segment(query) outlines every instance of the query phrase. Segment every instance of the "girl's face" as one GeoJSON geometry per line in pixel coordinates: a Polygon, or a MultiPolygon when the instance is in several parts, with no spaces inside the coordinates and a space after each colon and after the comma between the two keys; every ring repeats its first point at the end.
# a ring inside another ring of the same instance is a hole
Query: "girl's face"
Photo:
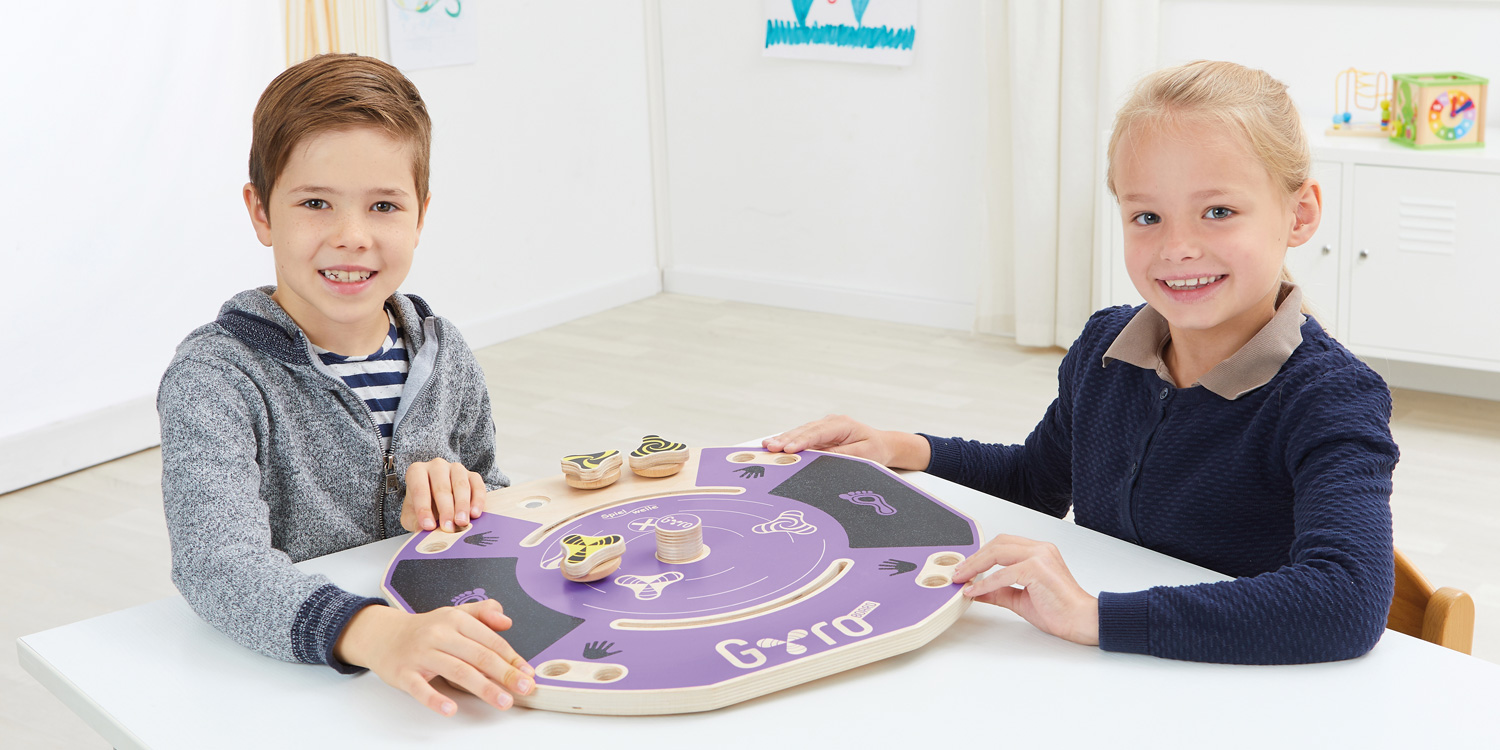
{"type": "Polygon", "coordinates": [[[1245,145],[1219,128],[1186,123],[1121,138],[1115,154],[1115,183],[1124,223],[1125,263],[1133,284],[1146,301],[1166,318],[1176,336],[1188,331],[1226,334],[1246,341],[1272,317],[1286,249],[1306,242],[1317,228],[1320,204],[1319,189],[1311,180],[1294,196],[1287,196],[1245,145]]]}

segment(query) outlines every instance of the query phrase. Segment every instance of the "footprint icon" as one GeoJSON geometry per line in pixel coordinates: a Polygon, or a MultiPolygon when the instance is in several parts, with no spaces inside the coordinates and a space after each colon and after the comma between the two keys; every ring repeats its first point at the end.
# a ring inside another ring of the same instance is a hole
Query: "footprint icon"
{"type": "Polygon", "coordinates": [[[453,597],[451,601],[454,607],[467,603],[483,601],[489,598],[484,588],[474,588],[476,589],[467,590],[457,596],[453,597]]]}
{"type": "Polygon", "coordinates": [[[867,490],[862,490],[842,494],[838,497],[854,504],[873,507],[880,516],[887,516],[896,514],[897,510],[889,505],[880,494],[867,490]]]}

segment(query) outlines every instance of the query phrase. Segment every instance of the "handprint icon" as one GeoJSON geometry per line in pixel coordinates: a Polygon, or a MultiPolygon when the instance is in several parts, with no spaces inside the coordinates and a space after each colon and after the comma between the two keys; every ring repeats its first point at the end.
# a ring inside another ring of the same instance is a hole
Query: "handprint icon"
{"type": "Polygon", "coordinates": [[[495,542],[497,538],[486,531],[479,534],[464,537],[462,541],[468,544],[482,547],[486,547],[495,542]]]}
{"type": "Polygon", "coordinates": [[[587,644],[583,652],[584,658],[595,660],[621,653],[619,650],[611,651],[615,644],[608,641],[594,641],[587,644]]]}

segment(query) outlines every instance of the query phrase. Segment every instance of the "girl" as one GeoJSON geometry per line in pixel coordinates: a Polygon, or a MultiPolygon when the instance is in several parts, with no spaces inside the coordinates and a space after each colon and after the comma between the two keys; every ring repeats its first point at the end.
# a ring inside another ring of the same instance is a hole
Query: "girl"
{"type": "Polygon", "coordinates": [[[1301,292],[1283,268],[1286,250],[1307,242],[1320,224],[1321,188],[1309,178],[1310,150],[1285,86],[1263,72],[1230,63],[1201,61],[1149,75],[1118,113],[1108,153],[1108,187],[1120,202],[1127,269],[1146,306],[1106,308],[1093,316],[1060,365],[1058,396],[1024,445],[1002,445],[876,430],[842,416],[831,416],[764,441],[768,451],[819,449],[866,457],[894,468],[919,469],[1062,518],[1071,506],[1079,524],[1230,575],[1237,581],[1090,595],[1075,582],[1055,546],[1013,536],[999,535],[958,567],[955,578],[973,599],[1009,608],[1048,633],[1085,645],[1179,659],[1233,663],[1303,663],[1353,658],[1370,651],[1383,632],[1394,585],[1389,495],[1398,452],[1389,431],[1390,395],[1383,381],[1301,311],[1301,292]]]}

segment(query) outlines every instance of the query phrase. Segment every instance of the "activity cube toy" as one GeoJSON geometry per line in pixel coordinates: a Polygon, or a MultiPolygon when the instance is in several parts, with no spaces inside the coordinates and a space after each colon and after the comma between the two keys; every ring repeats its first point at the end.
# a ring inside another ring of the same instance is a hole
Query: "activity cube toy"
{"type": "Polygon", "coordinates": [[[1484,143],[1486,93],[1488,79],[1457,72],[1398,74],[1393,76],[1394,102],[1394,130],[1390,140],[1402,145],[1422,149],[1482,147],[1484,143]]]}

